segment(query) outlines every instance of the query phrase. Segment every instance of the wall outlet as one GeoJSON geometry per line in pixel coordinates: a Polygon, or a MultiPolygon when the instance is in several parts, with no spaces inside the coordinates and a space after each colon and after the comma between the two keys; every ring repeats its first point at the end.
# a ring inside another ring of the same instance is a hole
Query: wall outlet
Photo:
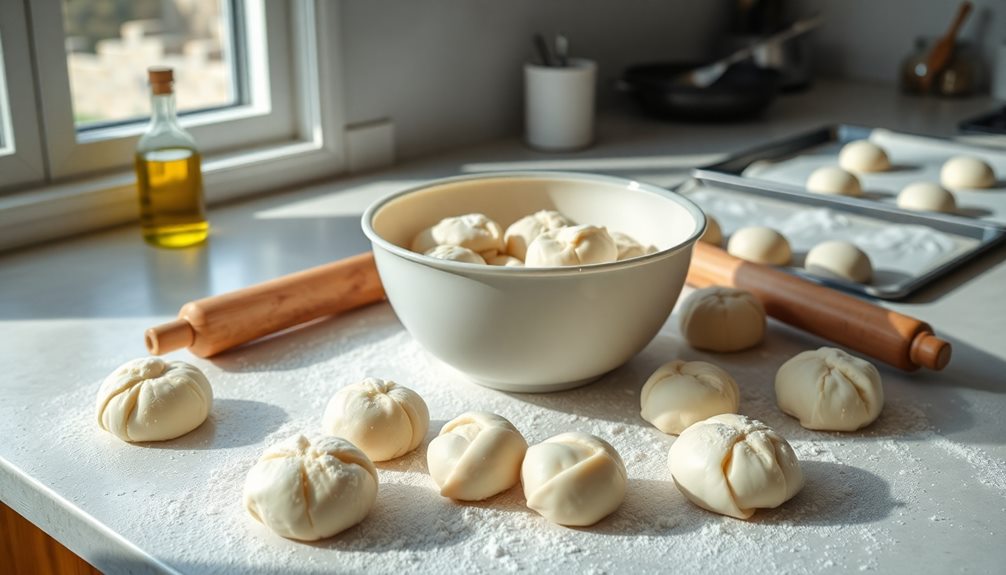
{"type": "Polygon", "coordinates": [[[346,129],[346,147],[347,169],[349,173],[355,173],[373,170],[393,165],[395,159],[394,132],[394,125],[390,119],[383,118],[375,120],[348,125],[346,129]]]}

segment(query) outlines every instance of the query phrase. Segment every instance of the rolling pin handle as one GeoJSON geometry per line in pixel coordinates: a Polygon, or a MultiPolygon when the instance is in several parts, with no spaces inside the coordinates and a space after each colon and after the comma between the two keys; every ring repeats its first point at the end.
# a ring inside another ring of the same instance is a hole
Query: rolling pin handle
{"type": "Polygon", "coordinates": [[[924,331],[917,334],[912,341],[909,351],[909,357],[914,364],[934,370],[941,370],[949,363],[952,353],[952,347],[950,343],[936,336],[931,332],[924,331]]]}
{"type": "Polygon", "coordinates": [[[145,343],[149,352],[154,355],[161,355],[179,349],[190,347],[195,341],[195,332],[188,321],[182,318],[145,330],[145,343]]]}

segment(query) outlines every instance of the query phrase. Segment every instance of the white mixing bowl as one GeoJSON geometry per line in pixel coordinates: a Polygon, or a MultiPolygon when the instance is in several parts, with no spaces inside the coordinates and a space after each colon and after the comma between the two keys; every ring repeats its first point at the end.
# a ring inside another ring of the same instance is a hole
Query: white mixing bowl
{"type": "Polygon", "coordinates": [[[510,392],[547,392],[584,385],[627,361],[647,345],[666,321],[683,286],[694,243],[706,228],[703,212],[686,198],[655,186],[619,178],[577,173],[539,172],[508,172],[455,177],[431,182],[390,195],[369,206],[362,219],[363,230],[372,242],[378,270],[390,303],[406,329],[428,352],[481,384],[510,392]],[[625,232],[644,244],[658,246],[659,252],[631,260],[578,267],[523,268],[489,266],[434,259],[407,249],[415,235],[445,217],[480,211],[505,227],[524,216],[543,209],[555,209],[579,223],[607,226],[609,230],[625,232]]]}

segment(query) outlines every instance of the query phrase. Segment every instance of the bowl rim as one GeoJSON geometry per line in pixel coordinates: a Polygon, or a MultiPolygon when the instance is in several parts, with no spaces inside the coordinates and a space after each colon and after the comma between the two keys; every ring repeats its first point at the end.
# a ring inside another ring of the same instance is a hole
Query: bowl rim
{"type": "Polygon", "coordinates": [[[523,170],[482,172],[432,179],[383,196],[370,204],[361,217],[362,231],[373,244],[395,255],[417,263],[449,271],[477,272],[494,275],[503,274],[510,276],[555,275],[568,275],[607,271],[612,269],[638,266],[667,256],[692,246],[705,232],[707,225],[706,216],[699,206],[681,194],[656,185],[622,177],[580,172],[523,170]],[[433,258],[396,245],[385,239],[372,228],[372,221],[377,212],[385,206],[400,197],[436,186],[474,180],[502,178],[527,178],[551,180],[577,180],[607,183],[630,187],[673,201],[685,209],[697,222],[696,230],[684,240],[668,248],[646,255],[624,260],[579,266],[525,267],[494,266],[433,258]]]}

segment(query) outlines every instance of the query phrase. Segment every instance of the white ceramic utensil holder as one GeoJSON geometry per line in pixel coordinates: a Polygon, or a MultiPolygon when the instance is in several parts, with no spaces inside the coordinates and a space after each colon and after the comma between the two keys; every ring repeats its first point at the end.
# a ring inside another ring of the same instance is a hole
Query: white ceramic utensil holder
{"type": "Polygon", "coordinates": [[[550,67],[527,63],[524,68],[525,86],[525,135],[528,145],[534,148],[547,151],[567,151],[585,148],[592,144],[594,137],[594,114],[596,75],[596,64],[590,60],[573,58],[566,67],[550,67]]]}

